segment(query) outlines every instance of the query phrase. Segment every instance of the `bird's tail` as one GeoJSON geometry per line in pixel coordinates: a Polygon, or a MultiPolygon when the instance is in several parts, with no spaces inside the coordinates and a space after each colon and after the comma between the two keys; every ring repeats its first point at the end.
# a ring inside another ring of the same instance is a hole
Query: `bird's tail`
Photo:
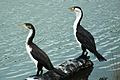
{"type": "Polygon", "coordinates": [[[107,61],[102,55],[97,52],[96,54],[95,52],[95,55],[100,62],[103,61],[107,61]]]}

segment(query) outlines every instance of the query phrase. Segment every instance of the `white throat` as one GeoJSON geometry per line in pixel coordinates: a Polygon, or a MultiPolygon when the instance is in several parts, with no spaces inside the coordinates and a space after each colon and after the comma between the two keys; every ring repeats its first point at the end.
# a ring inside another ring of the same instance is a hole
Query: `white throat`
{"type": "Polygon", "coordinates": [[[73,28],[74,30],[74,34],[75,38],[79,45],[80,47],[81,45],[76,36],[76,33],[77,25],[82,15],[80,10],[79,12],[75,12],[76,14],[76,18],[74,22],[73,28]]]}
{"type": "Polygon", "coordinates": [[[80,10],[79,12],[75,12],[76,14],[76,18],[74,22],[73,28],[74,30],[74,34],[76,34],[76,31],[77,25],[82,15],[80,10]]]}
{"type": "Polygon", "coordinates": [[[33,32],[32,28],[31,30],[30,28],[29,33],[26,39],[26,45],[33,32]]]}

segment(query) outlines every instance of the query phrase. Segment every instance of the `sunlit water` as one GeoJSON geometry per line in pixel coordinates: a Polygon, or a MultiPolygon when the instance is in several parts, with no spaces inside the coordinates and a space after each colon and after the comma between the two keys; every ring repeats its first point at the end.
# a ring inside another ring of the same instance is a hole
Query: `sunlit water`
{"type": "Polygon", "coordinates": [[[106,57],[107,61],[108,62],[100,62],[96,59],[94,55],[90,54],[91,58],[91,59],[94,63],[94,68],[90,76],[89,75],[89,80],[98,80],[103,77],[108,78],[108,80],[120,80],[120,26],[120,0],[34,0],[36,1],[30,0],[1,0],[0,3],[0,35],[1,33],[0,40],[0,80],[22,80],[30,75],[36,74],[35,73],[35,67],[33,63],[26,52],[25,45],[25,40],[28,33],[25,29],[20,28],[20,27],[16,25],[18,24],[26,22],[30,22],[34,24],[36,29],[36,35],[34,41],[36,44],[48,54],[53,64],[56,66],[64,61],[69,59],[74,58],[80,55],[81,51],[78,44],[75,39],[73,34],[73,30],[72,26],[75,19],[75,15],[68,10],[68,8],[74,5],[78,5],[79,7],[80,5],[83,10],[84,14],[81,25],[91,32],[95,38],[97,49],[102,55],[106,57]]]}

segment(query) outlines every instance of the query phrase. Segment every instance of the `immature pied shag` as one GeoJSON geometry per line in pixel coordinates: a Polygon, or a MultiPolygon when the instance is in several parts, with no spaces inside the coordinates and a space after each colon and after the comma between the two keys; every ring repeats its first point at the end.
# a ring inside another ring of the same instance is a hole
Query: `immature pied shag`
{"type": "Polygon", "coordinates": [[[80,25],[80,23],[83,17],[83,12],[81,8],[77,6],[73,6],[75,7],[68,8],[73,12],[75,12],[76,16],[76,19],[73,26],[74,30],[74,34],[76,39],[79,44],[79,46],[81,42],[81,47],[83,51],[82,54],[82,55],[86,55],[83,53],[87,52],[86,49],[87,49],[91,52],[97,57],[99,61],[106,61],[106,59],[101,55],[100,55],[96,49],[96,47],[95,43],[94,38],[91,34],[90,32],[89,32],[80,25]]]}
{"type": "Polygon", "coordinates": [[[49,58],[46,53],[42,50],[35,44],[33,43],[33,39],[35,35],[35,30],[34,26],[30,23],[24,23],[23,26],[30,31],[29,32],[29,33],[26,40],[26,47],[27,53],[28,53],[30,57],[33,61],[35,64],[37,68],[37,72],[36,76],[39,76],[39,72],[41,71],[40,77],[41,76],[42,76],[43,71],[42,68],[44,67],[48,70],[52,70],[58,74],[61,75],[65,75],[59,71],[55,68],[54,67],[51,62],[49,58]]]}

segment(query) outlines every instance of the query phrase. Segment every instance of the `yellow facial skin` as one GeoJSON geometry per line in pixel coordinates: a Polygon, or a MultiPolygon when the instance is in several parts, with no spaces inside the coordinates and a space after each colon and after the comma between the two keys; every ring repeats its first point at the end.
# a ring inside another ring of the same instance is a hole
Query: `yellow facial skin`
{"type": "Polygon", "coordinates": [[[80,10],[76,8],[72,7],[70,7],[69,10],[73,12],[80,12],[80,10]]]}
{"type": "Polygon", "coordinates": [[[74,7],[70,7],[69,10],[73,12],[74,12],[74,7]]]}
{"type": "Polygon", "coordinates": [[[24,24],[18,24],[18,26],[26,29],[28,29],[32,26],[27,26],[23,23],[24,24]]]}

